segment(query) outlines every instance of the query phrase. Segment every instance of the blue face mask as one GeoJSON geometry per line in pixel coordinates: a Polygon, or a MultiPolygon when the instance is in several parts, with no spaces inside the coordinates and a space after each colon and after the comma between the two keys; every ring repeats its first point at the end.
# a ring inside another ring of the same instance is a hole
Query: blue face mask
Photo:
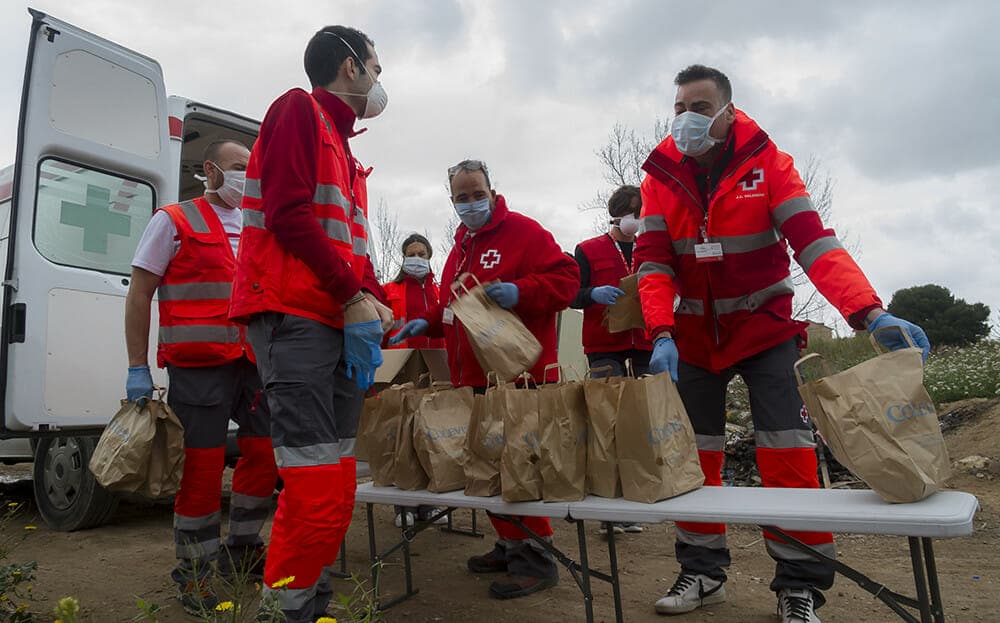
{"type": "Polygon", "coordinates": [[[455,209],[461,221],[470,231],[476,231],[488,222],[491,216],[490,201],[489,197],[480,200],[472,202],[454,204],[455,209]]]}

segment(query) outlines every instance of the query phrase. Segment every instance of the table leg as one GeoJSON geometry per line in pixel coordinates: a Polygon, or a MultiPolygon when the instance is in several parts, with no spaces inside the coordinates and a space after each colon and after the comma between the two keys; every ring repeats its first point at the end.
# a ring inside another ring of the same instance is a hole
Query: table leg
{"type": "Polygon", "coordinates": [[[921,539],[923,547],[924,559],[928,577],[932,612],[935,623],[944,623],[943,602],[941,596],[938,577],[932,543],[931,537],[924,537],[921,539]]]}
{"type": "Polygon", "coordinates": [[[610,572],[616,618],[616,623],[623,623],[623,612],[621,600],[621,591],[617,557],[615,534],[613,529],[608,529],[608,545],[610,572]]]}
{"type": "Polygon", "coordinates": [[[921,555],[920,542],[919,538],[915,537],[908,537],[910,552],[915,584],[921,619],[921,623],[931,623],[930,602],[924,571],[924,566],[921,555]]]}
{"type": "Polygon", "coordinates": [[[587,623],[593,623],[594,619],[593,606],[593,597],[590,576],[585,529],[583,520],[576,522],[577,527],[580,555],[580,569],[582,577],[581,592],[583,592],[586,617],[587,623]]]}

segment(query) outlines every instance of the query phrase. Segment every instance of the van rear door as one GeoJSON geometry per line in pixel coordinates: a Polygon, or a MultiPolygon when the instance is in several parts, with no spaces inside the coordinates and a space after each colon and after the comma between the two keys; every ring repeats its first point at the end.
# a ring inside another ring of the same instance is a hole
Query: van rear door
{"type": "Polygon", "coordinates": [[[21,106],[3,299],[2,341],[0,348],[0,389],[6,434],[43,429],[105,425],[123,396],[127,358],[124,343],[124,297],[127,293],[132,255],[159,199],[171,185],[167,101],[160,65],[154,60],[31,9],[33,19],[21,106]]]}

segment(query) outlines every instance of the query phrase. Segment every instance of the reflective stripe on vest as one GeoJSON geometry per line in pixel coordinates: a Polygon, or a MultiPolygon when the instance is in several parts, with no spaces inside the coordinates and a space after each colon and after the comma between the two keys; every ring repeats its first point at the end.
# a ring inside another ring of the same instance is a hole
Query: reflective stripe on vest
{"type": "Polygon", "coordinates": [[[816,210],[809,196],[800,196],[784,201],[772,210],[772,221],[775,227],[780,229],[788,219],[797,214],[816,210]]]}
{"type": "Polygon", "coordinates": [[[231,296],[232,288],[232,282],[193,282],[195,283],[172,284],[162,284],[157,288],[158,300],[163,301],[190,300],[221,299],[227,299],[231,296]]]}
{"type": "Polygon", "coordinates": [[[239,327],[231,325],[224,326],[220,325],[175,325],[171,326],[161,326],[159,330],[159,341],[163,344],[174,344],[192,342],[205,342],[223,344],[235,344],[240,342],[240,331],[239,327]]]}
{"type": "Polygon", "coordinates": [[[798,254],[798,262],[804,271],[808,272],[815,261],[828,252],[838,249],[843,249],[842,243],[834,236],[827,236],[816,239],[798,254]]]}
{"type": "Polygon", "coordinates": [[[199,209],[193,201],[185,201],[178,204],[180,207],[192,228],[195,233],[209,233],[210,229],[199,209]]]}
{"type": "Polygon", "coordinates": [[[646,276],[654,274],[662,274],[672,277],[676,276],[673,268],[666,264],[648,261],[641,264],[637,272],[638,278],[641,281],[646,276]]]}

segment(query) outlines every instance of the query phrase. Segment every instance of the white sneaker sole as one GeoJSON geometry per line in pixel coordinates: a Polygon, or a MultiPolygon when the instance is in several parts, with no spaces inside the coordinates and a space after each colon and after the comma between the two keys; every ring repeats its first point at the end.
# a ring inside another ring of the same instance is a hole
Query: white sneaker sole
{"type": "Polygon", "coordinates": [[[720,588],[720,590],[706,597],[698,602],[692,602],[676,605],[662,604],[658,601],[655,605],[655,609],[658,614],[664,614],[668,615],[688,613],[701,607],[724,602],[726,599],[724,588],[720,588]]]}

